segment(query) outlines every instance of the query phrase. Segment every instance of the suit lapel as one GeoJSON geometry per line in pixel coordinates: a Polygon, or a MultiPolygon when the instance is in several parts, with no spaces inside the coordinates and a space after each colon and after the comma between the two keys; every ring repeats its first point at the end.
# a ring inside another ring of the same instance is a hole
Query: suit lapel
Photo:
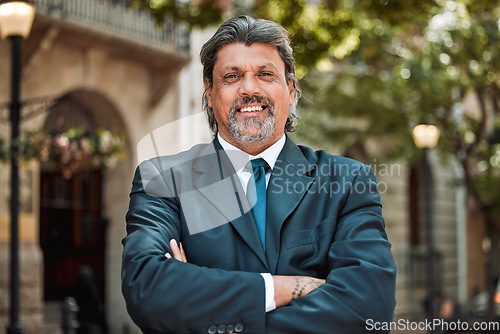
{"type": "Polygon", "coordinates": [[[281,229],[285,220],[295,209],[307,191],[313,183],[316,178],[308,176],[316,167],[308,161],[297,146],[288,138],[285,145],[277,160],[272,173],[267,192],[266,233],[266,255],[271,273],[275,274],[280,250],[281,238],[281,229]]]}
{"type": "Polygon", "coordinates": [[[236,231],[263,263],[267,268],[267,263],[265,254],[249,204],[238,177],[229,159],[216,139],[212,143],[202,150],[200,156],[193,162],[193,187],[208,201],[215,207],[222,216],[226,223],[230,223],[236,231]]]}

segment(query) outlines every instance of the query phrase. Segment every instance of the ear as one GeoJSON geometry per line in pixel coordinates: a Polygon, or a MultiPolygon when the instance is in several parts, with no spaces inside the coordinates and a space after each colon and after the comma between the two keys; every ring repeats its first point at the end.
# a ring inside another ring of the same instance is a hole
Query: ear
{"type": "Polygon", "coordinates": [[[294,104],[295,100],[296,92],[295,86],[293,81],[288,81],[288,87],[290,99],[290,105],[294,104]]]}
{"type": "Polygon", "coordinates": [[[207,99],[207,104],[209,108],[212,108],[212,87],[210,84],[209,79],[205,78],[204,81],[205,95],[207,99]]]}

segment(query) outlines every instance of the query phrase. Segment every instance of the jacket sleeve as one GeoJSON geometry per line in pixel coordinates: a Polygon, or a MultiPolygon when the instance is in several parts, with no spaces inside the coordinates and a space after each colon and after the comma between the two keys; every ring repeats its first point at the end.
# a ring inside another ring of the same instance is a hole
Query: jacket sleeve
{"type": "Polygon", "coordinates": [[[247,333],[265,333],[265,299],[264,282],[259,273],[241,272],[202,267],[172,259],[166,259],[164,254],[170,251],[169,242],[172,238],[179,240],[180,232],[180,205],[175,193],[175,184],[169,170],[160,173],[156,164],[148,161],[140,165],[136,172],[131,193],[129,210],[126,216],[127,226],[127,236],[123,239],[122,276],[122,290],[130,316],[144,333],[206,333],[209,327],[232,324],[247,333]]]}
{"type": "Polygon", "coordinates": [[[288,305],[270,312],[266,316],[266,333],[312,333],[319,334],[388,333],[391,331],[379,331],[382,322],[392,322],[395,305],[395,290],[396,268],[389,243],[385,231],[385,224],[381,214],[381,205],[376,182],[371,167],[362,166],[354,179],[337,218],[337,229],[328,253],[329,273],[324,284],[307,295],[299,298],[288,305]]]}

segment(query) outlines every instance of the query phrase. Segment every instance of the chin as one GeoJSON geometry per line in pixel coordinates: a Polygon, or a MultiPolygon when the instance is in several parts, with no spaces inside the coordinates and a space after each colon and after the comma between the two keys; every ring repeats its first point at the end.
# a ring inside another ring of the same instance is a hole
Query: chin
{"type": "Polygon", "coordinates": [[[259,142],[264,141],[270,137],[270,135],[269,134],[265,134],[261,131],[257,131],[253,132],[252,131],[248,132],[244,132],[236,134],[233,134],[235,139],[236,139],[243,142],[259,142]]]}
{"type": "Polygon", "coordinates": [[[268,138],[264,138],[258,135],[251,136],[249,135],[244,135],[237,138],[237,139],[243,142],[248,142],[246,143],[255,142],[261,142],[266,140],[268,138]]]}

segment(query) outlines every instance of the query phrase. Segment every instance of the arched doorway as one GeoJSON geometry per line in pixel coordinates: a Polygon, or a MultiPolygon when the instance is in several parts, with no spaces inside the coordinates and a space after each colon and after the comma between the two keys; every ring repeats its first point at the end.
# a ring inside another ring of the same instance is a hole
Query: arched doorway
{"type": "MultiPolygon", "coordinates": [[[[70,295],[74,295],[74,288],[77,284],[79,269],[83,266],[89,266],[95,273],[98,289],[103,292],[104,280],[104,257],[106,221],[101,214],[102,204],[102,172],[100,168],[84,168],[68,177],[52,166],[42,165],[40,181],[40,243],[44,256],[44,295],[46,300],[61,300],[70,295]]],[[[52,107],[45,121],[44,129],[54,135],[68,130],[72,128],[79,128],[87,132],[93,132],[97,127],[96,122],[88,110],[69,95],[58,100],[52,107]]]]}
{"type": "MultiPolygon", "coordinates": [[[[108,219],[105,208],[109,201],[106,197],[106,184],[115,179],[104,168],[84,167],[68,176],[53,166],[42,164],[40,175],[40,244],[44,258],[44,295],[47,309],[59,313],[61,301],[67,296],[82,297],[81,293],[81,277],[91,272],[95,281],[94,292],[97,296],[98,309],[102,312],[106,296],[107,274],[106,261],[108,242],[108,219]]],[[[98,128],[115,129],[125,129],[117,111],[108,100],[98,93],[82,90],[72,92],[57,100],[47,114],[43,129],[56,135],[74,127],[90,133],[98,128]]],[[[81,303],[89,303],[88,299],[81,303]]]]}

